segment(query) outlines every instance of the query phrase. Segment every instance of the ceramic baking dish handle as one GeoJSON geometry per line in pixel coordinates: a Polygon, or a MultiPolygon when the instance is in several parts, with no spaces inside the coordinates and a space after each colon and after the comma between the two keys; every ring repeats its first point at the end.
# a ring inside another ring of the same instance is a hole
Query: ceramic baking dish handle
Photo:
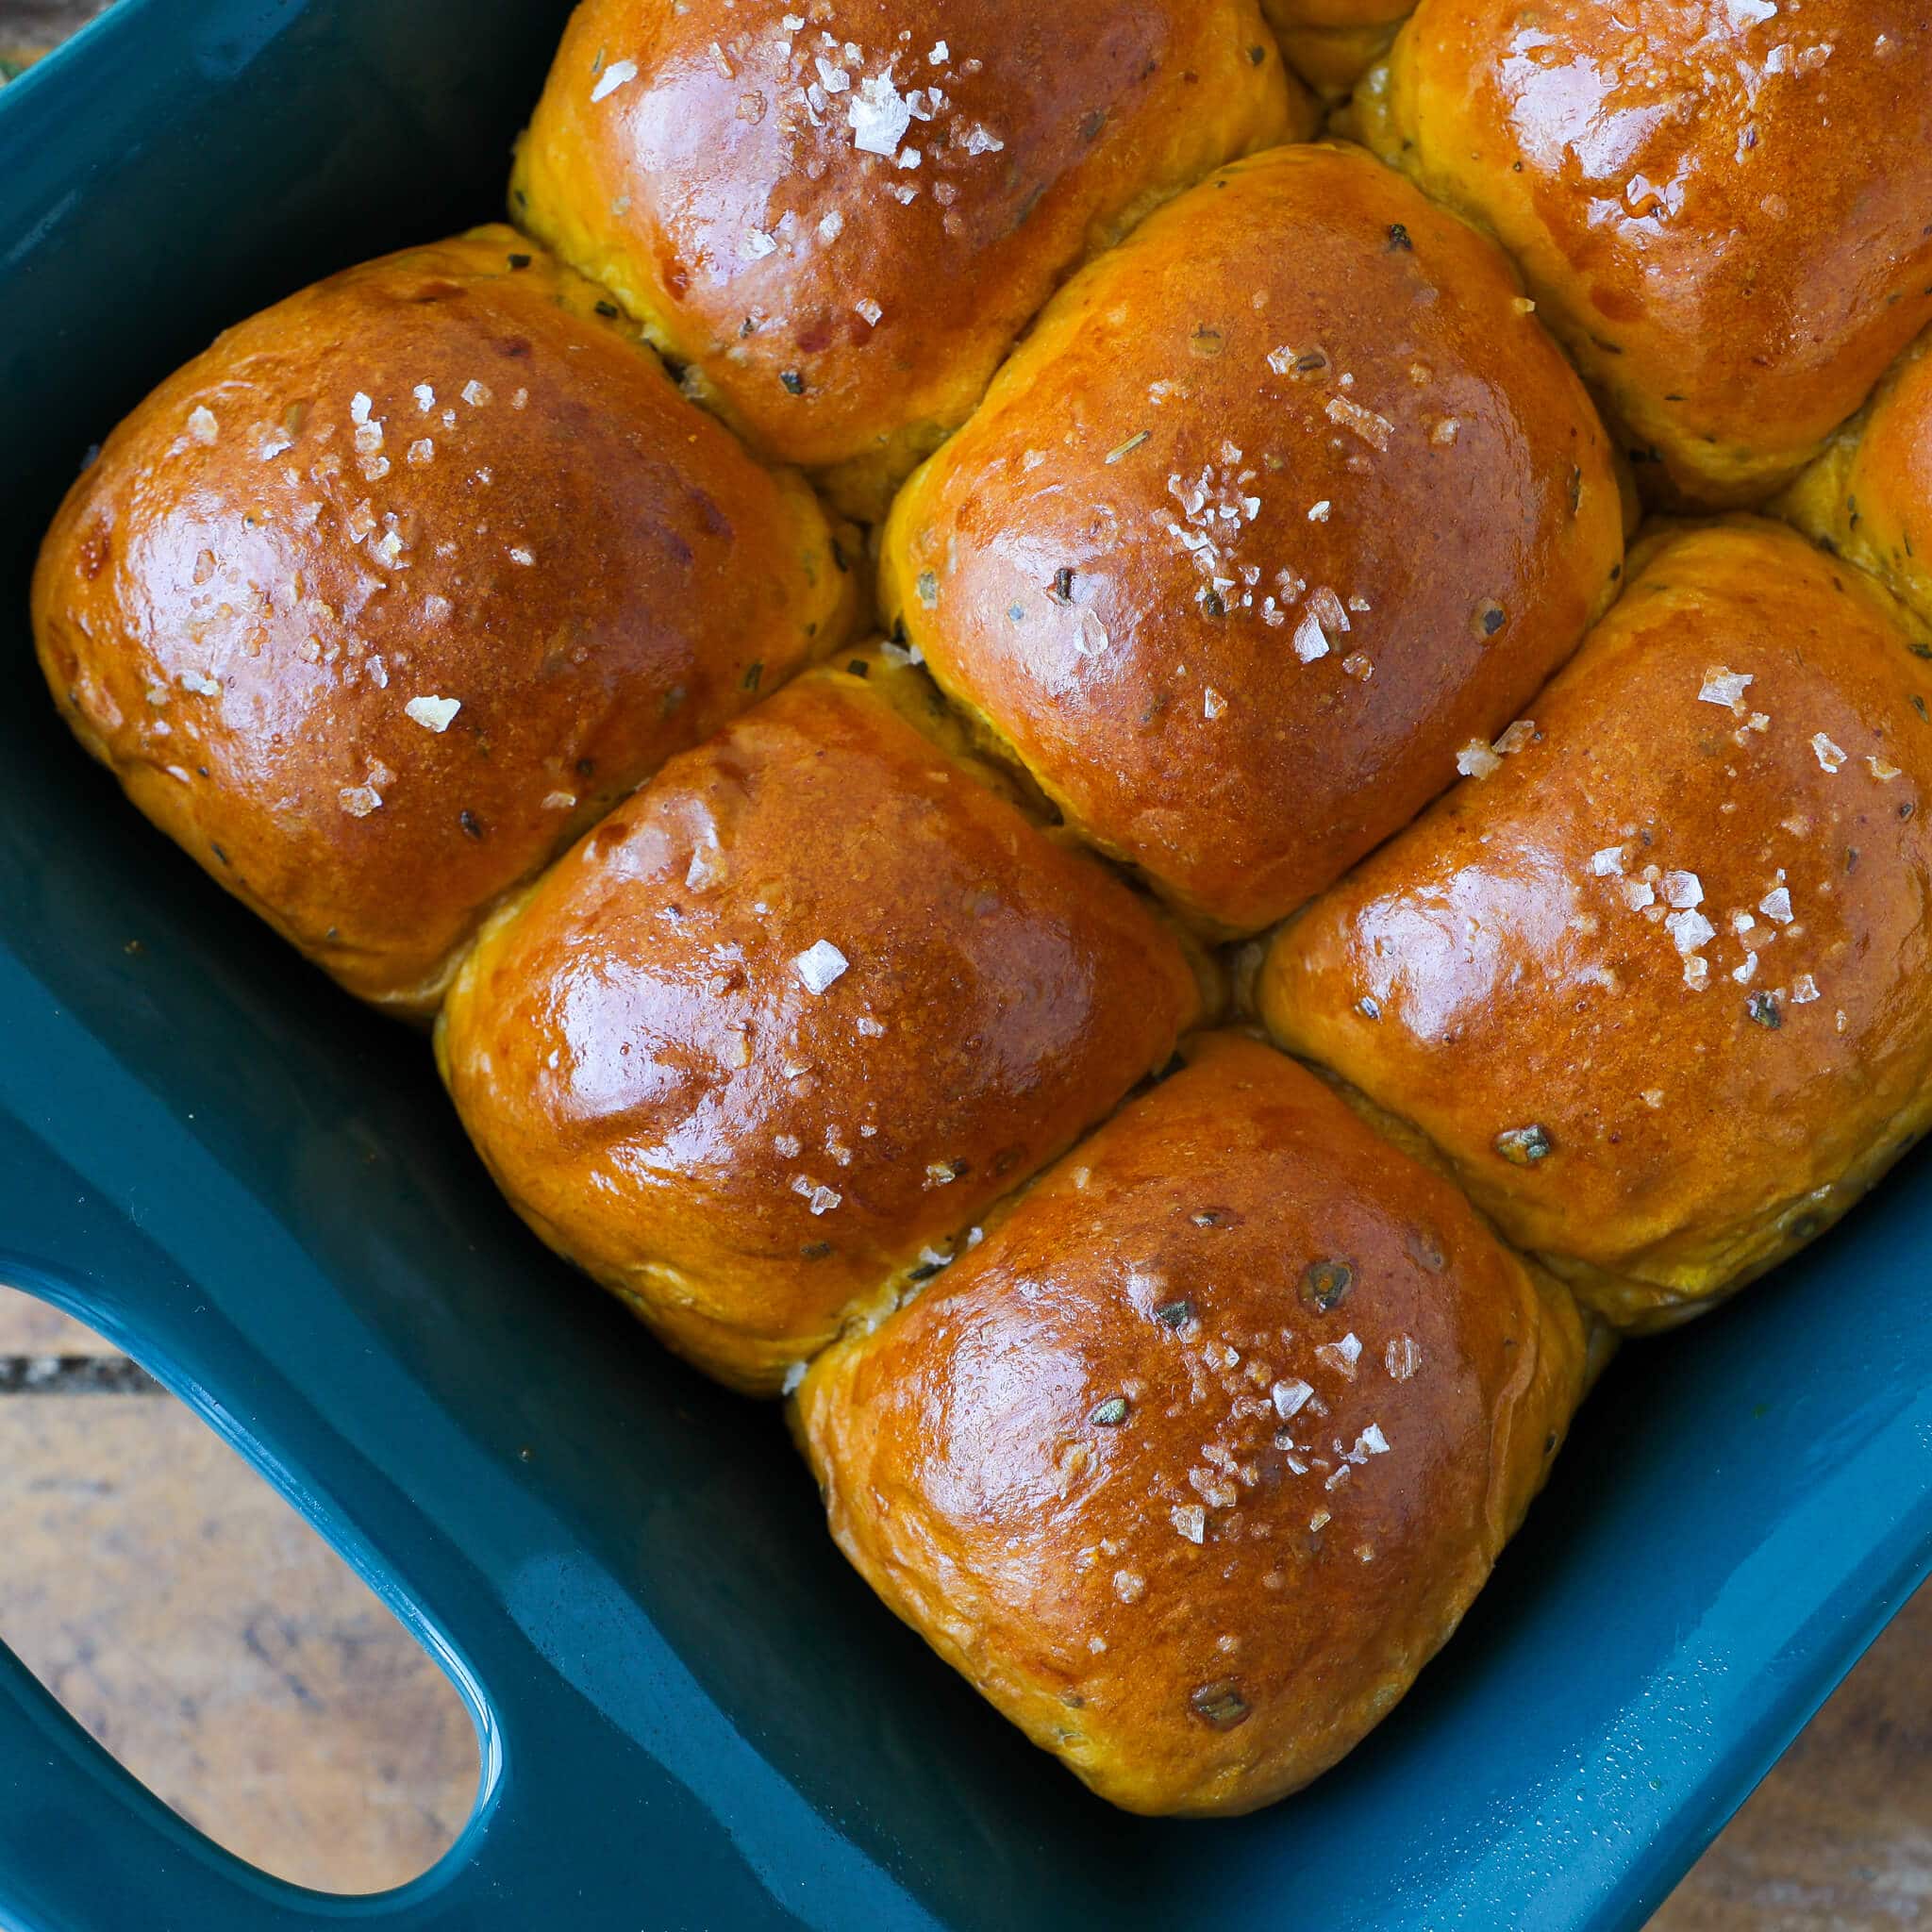
{"type": "MultiPolygon", "coordinates": [[[[155,1932],[155,1928],[194,1927],[194,1932],[291,1932],[330,1924],[476,1929],[520,1923],[491,1906],[515,1860],[512,1831],[493,1842],[481,1815],[440,1867],[398,1891],[358,1898],[312,1893],[272,1878],[217,1847],[142,1785],[78,1724],[12,1653],[0,1644],[0,1924],[11,1932],[155,1932]]],[[[217,1405],[178,1353],[182,1283],[149,1271],[164,1261],[6,1106],[0,1094],[0,1280],[69,1308],[135,1353],[211,1424],[233,1440],[341,1544],[341,1524],[217,1405]]],[[[229,1366],[266,1391],[272,1370],[236,1358],[229,1366]]],[[[383,1575],[372,1577],[405,1616],[414,1615],[383,1575]]],[[[367,1551],[348,1551],[366,1572],[373,1568],[367,1551]]]]}

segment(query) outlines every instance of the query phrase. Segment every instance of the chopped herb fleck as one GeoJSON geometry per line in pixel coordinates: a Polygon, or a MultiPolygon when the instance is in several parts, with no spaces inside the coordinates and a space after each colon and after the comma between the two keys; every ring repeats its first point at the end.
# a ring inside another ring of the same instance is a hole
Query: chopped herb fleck
{"type": "Polygon", "coordinates": [[[761,660],[754,660],[745,673],[742,679],[742,687],[745,691],[755,692],[759,689],[764,666],[761,660]]]}
{"type": "Polygon", "coordinates": [[[815,1241],[802,1245],[799,1251],[801,1257],[809,1260],[823,1259],[832,1255],[833,1247],[829,1241],[815,1241]]]}
{"type": "Polygon", "coordinates": [[[1391,224],[1389,230],[1389,252],[1412,252],[1414,244],[1405,225],[1400,223],[1391,224]]]}
{"type": "Polygon", "coordinates": [[[1553,1153],[1554,1141],[1542,1124],[1533,1124],[1507,1129],[1496,1136],[1493,1143],[1496,1151],[1507,1160],[1518,1166],[1529,1166],[1540,1162],[1553,1153]]]}
{"type": "Polygon", "coordinates": [[[1751,1021],[1769,1030],[1777,1030],[1782,1024],[1781,1013],[1774,994],[1769,991],[1759,991],[1750,995],[1746,1002],[1746,1012],[1751,1021]]]}
{"type": "Polygon", "coordinates": [[[1299,1291],[1301,1299],[1306,1306],[1322,1312],[1330,1312],[1346,1298],[1353,1285],[1353,1270],[1346,1262],[1331,1259],[1324,1259],[1309,1264],[1303,1274],[1299,1291]]]}
{"type": "Polygon", "coordinates": [[[522,253],[510,253],[508,257],[508,267],[513,271],[520,271],[529,268],[533,259],[530,255],[522,253]]]}
{"type": "Polygon", "coordinates": [[[1239,1218],[1232,1209],[1224,1207],[1213,1206],[1196,1211],[1191,1218],[1195,1225],[1203,1227],[1224,1227],[1235,1224],[1239,1218]]]}
{"type": "Polygon", "coordinates": [[[1484,600],[1476,606],[1474,615],[1474,627],[1477,635],[1484,639],[1491,638],[1502,628],[1507,619],[1504,608],[1493,600],[1484,600]]]}
{"type": "Polygon", "coordinates": [[[922,606],[926,608],[935,608],[938,600],[937,574],[929,569],[920,573],[916,580],[916,593],[922,606]]]}
{"type": "Polygon", "coordinates": [[[1155,1319],[1171,1329],[1179,1330],[1194,1319],[1195,1309],[1191,1300],[1182,1299],[1159,1307],[1155,1311],[1155,1319]]]}
{"type": "Polygon", "coordinates": [[[800,372],[793,370],[781,372],[779,378],[784,389],[791,394],[794,396],[802,395],[806,389],[805,377],[800,372]]]}
{"type": "Polygon", "coordinates": [[[1056,572],[1050,594],[1054,601],[1064,606],[1071,604],[1074,573],[1072,567],[1061,567],[1056,572]]]}
{"type": "Polygon", "coordinates": [[[481,841],[484,836],[484,828],[472,810],[465,808],[459,812],[459,825],[464,834],[473,840],[481,841]]]}
{"type": "Polygon", "coordinates": [[[1579,466],[1573,466],[1569,479],[1568,493],[1572,516],[1579,515],[1583,491],[1583,474],[1579,466]]]}
{"type": "Polygon", "coordinates": [[[600,316],[608,319],[616,319],[620,312],[616,304],[608,300],[599,299],[595,305],[595,312],[600,316]]]}
{"type": "Polygon", "coordinates": [[[1216,1730],[1227,1731],[1237,1727],[1251,1714],[1251,1708],[1233,1680],[1224,1680],[1197,1689],[1190,1694],[1189,1704],[1193,1713],[1216,1730]]]}
{"type": "Polygon", "coordinates": [[[1381,1008],[1378,1001],[1372,995],[1363,995],[1357,1002],[1357,1010],[1366,1018],[1372,1021],[1378,1021],[1381,1017],[1381,1008]]]}
{"type": "Polygon", "coordinates": [[[1147,441],[1152,434],[1148,430],[1142,429],[1109,452],[1105,460],[1108,466],[1116,464],[1147,441]]]}
{"type": "Polygon", "coordinates": [[[850,674],[861,679],[869,675],[869,665],[864,658],[853,658],[848,664],[847,668],[850,674]]]}
{"type": "Polygon", "coordinates": [[[1248,50],[1248,57],[1252,65],[1258,67],[1264,64],[1267,58],[1265,46],[1252,44],[1248,50]]]}
{"type": "Polygon", "coordinates": [[[1092,1410],[1089,1419],[1093,1424],[1109,1427],[1120,1425],[1127,1420],[1129,1406],[1125,1396],[1114,1395],[1105,1400],[1092,1410]]]}
{"type": "Polygon", "coordinates": [[[1223,355],[1224,348],[1224,339],[1221,332],[1204,325],[1196,327],[1190,338],[1190,349],[1195,357],[1203,358],[1213,358],[1223,355]]]}

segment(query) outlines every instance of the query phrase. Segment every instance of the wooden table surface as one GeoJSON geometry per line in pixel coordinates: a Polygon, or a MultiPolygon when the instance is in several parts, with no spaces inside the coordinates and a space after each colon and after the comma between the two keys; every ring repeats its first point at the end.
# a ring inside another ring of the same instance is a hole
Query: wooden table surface
{"type": "MultiPolygon", "coordinates": [[[[352,1574],[224,1444],[87,1331],[0,1289],[0,1632],[99,1739],[183,1814],[246,1857],[296,1881],[351,1892],[395,1885],[431,1863],[462,1825],[476,1789],[477,1749],[467,1717],[442,1675],[352,1574]]],[[[1932,1924],[1932,1584],[1892,1624],[1657,1915],[1651,1932],[1888,1932],[1932,1924]]],[[[50,44],[98,10],[106,0],[0,0],[0,63],[50,44]]]]}

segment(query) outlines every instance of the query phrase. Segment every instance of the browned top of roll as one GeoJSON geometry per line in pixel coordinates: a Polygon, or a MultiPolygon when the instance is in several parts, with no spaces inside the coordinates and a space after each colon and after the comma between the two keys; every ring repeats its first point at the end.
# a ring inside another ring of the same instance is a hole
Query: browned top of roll
{"type": "Polygon", "coordinates": [[[891,484],[969,411],[1016,334],[1066,273],[1152,206],[1233,156],[1309,131],[1312,118],[1251,0],[847,0],[838,8],[783,0],[585,0],[574,15],[519,158],[512,196],[517,216],[624,299],[670,354],[693,363],[696,389],[766,452],[811,467],[845,466],[834,489],[864,515],[881,512],[891,484]]]}
{"type": "Polygon", "coordinates": [[[1698,504],[1743,504],[1762,498],[1857,407],[1893,357],[1932,316],[1932,21],[1921,0],[1643,1],[1610,8],[1591,0],[1423,0],[1363,98],[1363,128],[1374,146],[1500,234],[1588,375],[1613,402],[1651,486],[1698,504]]]}
{"type": "Polygon", "coordinates": [[[1106,1797],[1133,1810],[1201,1813],[1250,1809],[1298,1787],[1340,1757],[1393,1705],[1461,1616],[1541,1480],[1582,1387],[1582,1326],[1568,1296],[1508,1256],[1453,1187],[1399,1155],[1310,1074],[1252,1040],[1218,1035],[1196,1043],[1190,1067],[1122,1111],[1026,1192],[979,1246],[874,1334],[842,1341],[817,1363],[798,1393],[800,1424],[842,1548],[885,1599],[1003,1710],[1106,1797]]]}
{"type": "Polygon", "coordinates": [[[1932,630],[1932,331],[1927,332],[1903,356],[1874,395],[1867,410],[1845,428],[1791,488],[1780,507],[1783,513],[1833,550],[1873,573],[1907,605],[1919,621],[1932,630]]]}
{"type": "Polygon", "coordinates": [[[1577,378],[1529,313],[1501,253],[1357,148],[1284,148],[1230,168],[1157,214],[1056,298],[972,420],[907,486],[887,530],[882,593],[946,687],[1024,763],[1078,830],[1201,920],[1231,930],[1261,927],[1327,884],[1455,778],[1457,747],[1498,732],[1574,646],[1607,597],[1622,553],[1620,503],[1601,427],[1577,378]]]}
{"type": "Polygon", "coordinates": [[[1131,892],[1086,856],[1057,843],[922,728],[932,688],[908,674],[895,702],[874,688],[893,675],[876,661],[869,682],[841,670],[815,671],[667,769],[591,833],[482,938],[451,992],[439,1040],[447,1079],[470,1132],[511,1200],[553,1243],[628,1298],[673,1345],[730,1383],[766,1392],[833,1336],[850,1305],[873,1302],[930,1246],[941,1259],[986,1210],[1167,1058],[1200,1000],[1181,948],[1131,892]]]}
{"type": "Polygon", "coordinates": [[[596,291],[500,226],[377,260],[321,282],[237,326],[161,386],[121,425],[69,494],[46,540],[34,583],[34,624],[48,681],[83,742],[112,767],[137,804],[227,887],[354,991],[405,1009],[432,1008],[458,947],[489,905],[656,766],[783,678],[846,627],[853,592],[823,515],[801,482],[766,474],[720,425],[678,397],[652,353],[598,310],[596,291]]]}
{"type": "Polygon", "coordinates": [[[1837,1215],[1924,1124],[1932,1103],[1932,832],[1925,814],[1932,770],[1932,680],[1882,592],[1776,525],[1741,521],[1660,538],[1623,599],[1534,708],[1537,736],[1484,779],[1468,783],[1315,906],[1275,943],[1261,978],[1261,1004],[1272,1029],[1424,1129],[1509,1238],[1566,1267],[1583,1293],[1622,1321],[1653,1325],[1762,1270],[1837,1215]]]}

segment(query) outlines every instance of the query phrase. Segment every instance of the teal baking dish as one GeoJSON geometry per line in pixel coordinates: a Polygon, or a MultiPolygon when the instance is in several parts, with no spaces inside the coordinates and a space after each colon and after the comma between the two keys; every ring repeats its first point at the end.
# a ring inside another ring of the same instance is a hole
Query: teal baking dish
{"type": "Polygon", "coordinates": [[[1932,1352],[1923,1158],[1799,1263],[1690,1331],[1629,1350],[1593,1397],[1545,1497],[1455,1643],[1365,1748],[1300,1799],[1239,1823],[1149,1823],[1111,1813],[1024,1743],[886,1614],[836,1555],[775,1410],[738,1403],[679,1367],[522,1231],[470,1157],[418,1037],[352,1007],[148,830],[71,743],[42,691],[25,628],[26,578],[40,529],[90,441],[216,328],[330,268],[496,212],[511,134],[535,96],[564,8],[540,0],[124,0],[97,26],[0,96],[0,1276],[46,1294],[126,1345],[251,1457],[371,1580],[443,1663],[475,1709],[486,1765],[475,1820],[442,1864],[400,1891],[354,1901],[291,1890],[217,1851],[129,1779],[0,1652],[0,1923],[23,1932],[259,1932],[347,1924],[513,1932],[689,1927],[1616,1927],[1639,1924],[1932,1562],[1932,1352]]]}

